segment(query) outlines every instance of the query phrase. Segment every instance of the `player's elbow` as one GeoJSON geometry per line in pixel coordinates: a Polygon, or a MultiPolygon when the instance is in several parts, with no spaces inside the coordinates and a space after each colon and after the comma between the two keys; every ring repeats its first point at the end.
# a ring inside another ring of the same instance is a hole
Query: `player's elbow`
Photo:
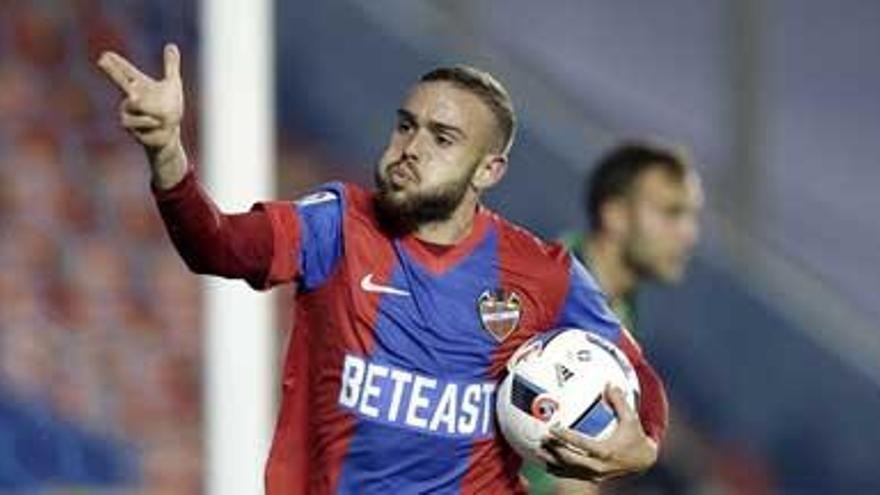
{"type": "Polygon", "coordinates": [[[172,242],[177,252],[187,268],[193,273],[198,274],[211,274],[214,267],[218,264],[217,255],[220,248],[220,244],[214,240],[207,241],[203,239],[192,239],[174,230],[170,231],[172,242]]]}
{"type": "Polygon", "coordinates": [[[192,273],[200,275],[206,275],[211,274],[210,265],[206,259],[206,258],[190,254],[184,254],[181,256],[184,262],[184,263],[192,273]]]}
{"type": "Polygon", "coordinates": [[[215,246],[214,249],[181,253],[184,263],[192,273],[200,275],[211,275],[234,279],[260,279],[261,275],[244,261],[239,253],[224,246],[215,246]]]}

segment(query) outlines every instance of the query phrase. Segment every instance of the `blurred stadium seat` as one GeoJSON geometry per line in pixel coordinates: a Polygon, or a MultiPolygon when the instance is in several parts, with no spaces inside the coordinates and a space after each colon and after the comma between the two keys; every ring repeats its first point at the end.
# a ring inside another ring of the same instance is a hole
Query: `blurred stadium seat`
{"type": "Polygon", "coordinates": [[[199,345],[197,280],[188,274],[165,237],[151,201],[143,158],[114,123],[113,92],[89,66],[98,50],[111,47],[136,54],[150,53],[168,36],[192,48],[195,18],[179,18],[180,7],[167,9],[173,2],[60,2],[0,1],[0,210],[0,434],[0,492],[27,493],[50,487],[136,487],[150,493],[197,493],[200,481],[199,345]]]}

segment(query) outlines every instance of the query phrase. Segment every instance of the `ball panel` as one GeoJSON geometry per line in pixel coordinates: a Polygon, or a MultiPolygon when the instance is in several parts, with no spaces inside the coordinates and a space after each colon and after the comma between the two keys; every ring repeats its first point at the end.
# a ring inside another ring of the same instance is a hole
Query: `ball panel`
{"type": "Polygon", "coordinates": [[[597,439],[601,439],[607,436],[613,429],[617,422],[615,413],[603,399],[597,399],[594,405],[586,410],[582,416],[571,425],[571,428],[584,434],[589,437],[597,439]]]}

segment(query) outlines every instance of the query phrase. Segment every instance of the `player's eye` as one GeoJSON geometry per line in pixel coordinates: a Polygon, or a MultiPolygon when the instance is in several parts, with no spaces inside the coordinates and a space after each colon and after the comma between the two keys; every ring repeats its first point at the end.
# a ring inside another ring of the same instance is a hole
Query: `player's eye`
{"type": "Polygon", "coordinates": [[[413,127],[412,123],[408,121],[402,120],[403,121],[398,121],[396,128],[397,132],[400,133],[404,133],[402,134],[409,133],[413,128],[413,127]]]}
{"type": "Polygon", "coordinates": [[[438,146],[446,148],[454,144],[454,140],[448,136],[443,134],[439,134],[435,136],[435,141],[438,146]]]}

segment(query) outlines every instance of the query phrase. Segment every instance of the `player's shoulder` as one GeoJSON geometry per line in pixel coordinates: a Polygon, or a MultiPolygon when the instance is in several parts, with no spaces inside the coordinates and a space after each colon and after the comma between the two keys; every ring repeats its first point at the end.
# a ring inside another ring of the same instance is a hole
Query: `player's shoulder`
{"type": "Polygon", "coordinates": [[[311,208],[315,207],[322,208],[337,207],[342,213],[348,210],[365,211],[370,210],[371,193],[359,185],[350,182],[336,181],[330,181],[311,188],[307,193],[293,201],[298,208],[311,208]]]}
{"type": "Polygon", "coordinates": [[[547,240],[526,228],[494,212],[490,212],[495,223],[499,238],[499,247],[504,252],[516,263],[523,263],[535,269],[548,270],[568,270],[570,263],[570,257],[566,248],[558,242],[547,240]]]}
{"type": "Polygon", "coordinates": [[[372,205],[374,192],[357,184],[348,182],[340,183],[343,188],[349,211],[362,215],[371,216],[373,209],[372,205]]]}
{"type": "Polygon", "coordinates": [[[334,181],[320,184],[310,188],[303,194],[292,201],[299,207],[309,207],[315,205],[323,205],[343,202],[348,195],[347,189],[348,185],[343,182],[334,181]]]}
{"type": "Polygon", "coordinates": [[[365,233],[385,235],[375,215],[374,202],[375,192],[357,184],[349,182],[336,181],[325,183],[313,189],[311,193],[298,200],[297,204],[301,214],[309,214],[306,210],[312,210],[316,213],[335,218],[339,223],[339,227],[350,234],[358,235],[365,233]]]}

